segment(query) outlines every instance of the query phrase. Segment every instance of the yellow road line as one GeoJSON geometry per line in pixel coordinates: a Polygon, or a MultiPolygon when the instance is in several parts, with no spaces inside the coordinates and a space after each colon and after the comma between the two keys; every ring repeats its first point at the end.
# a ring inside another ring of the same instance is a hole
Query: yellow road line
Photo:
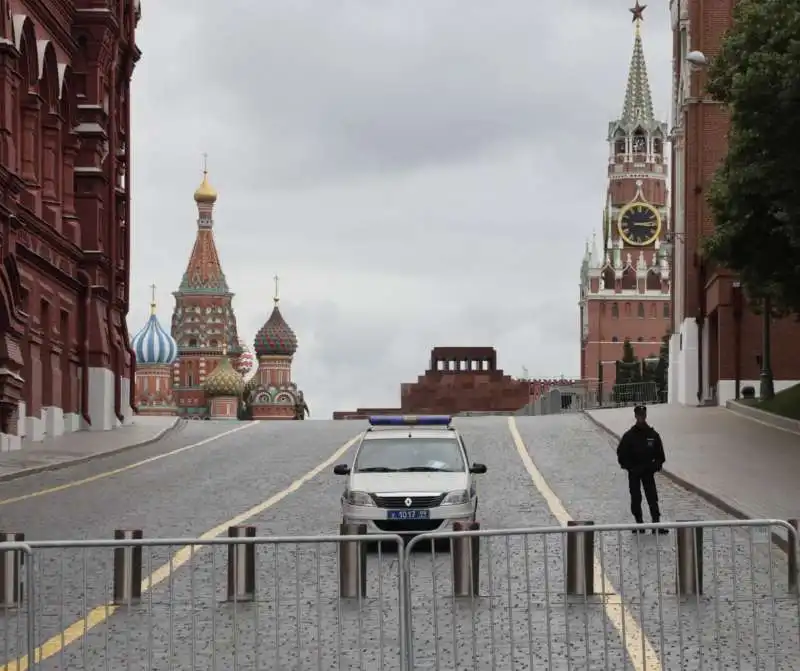
{"type": "MultiPolygon", "coordinates": [[[[294,492],[342,457],[358,440],[357,435],[339,448],[327,459],[282,490],[261,503],[222,523],[199,536],[199,540],[210,540],[227,532],[228,527],[240,525],[275,505],[294,492]]],[[[53,636],[36,649],[35,658],[37,663],[52,657],[71,644],[79,640],[95,627],[105,622],[119,607],[108,603],[94,608],[82,619],[74,623],[58,634],[53,636]]],[[[143,580],[141,588],[143,594],[165,580],[174,572],[188,562],[197,551],[198,546],[189,545],[181,548],[173,555],[171,559],[143,580]]],[[[26,671],[29,667],[27,655],[5,664],[0,671],[26,671]]]]}
{"type": "Polygon", "coordinates": [[[85,478],[23,495],[0,500],[0,506],[7,505],[81,486],[150,464],[204,445],[256,425],[260,422],[253,421],[195,443],[130,464],[85,478]]]}
{"type": "MultiPolygon", "coordinates": [[[[618,632],[625,646],[634,671],[662,671],[659,657],[636,620],[625,607],[620,596],[615,590],[609,578],[603,571],[599,558],[595,554],[594,561],[594,585],[602,585],[602,591],[611,595],[614,603],[603,599],[607,618],[618,632]]],[[[546,502],[551,512],[561,525],[566,526],[569,521],[574,521],[565,508],[563,504],[547,483],[533,461],[518,430],[515,419],[512,415],[508,420],[509,429],[520,457],[535,486],[546,502]]]]}

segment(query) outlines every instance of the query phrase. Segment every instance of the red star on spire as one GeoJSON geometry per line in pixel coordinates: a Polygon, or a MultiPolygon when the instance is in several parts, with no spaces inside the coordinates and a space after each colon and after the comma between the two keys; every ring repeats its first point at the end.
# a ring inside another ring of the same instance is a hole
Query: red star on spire
{"type": "Polygon", "coordinates": [[[633,16],[633,22],[642,21],[643,19],[643,12],[647,7],[647,5],[640,5],[639,0],[636,0],[636,5],[629,10],[633,16]]]}

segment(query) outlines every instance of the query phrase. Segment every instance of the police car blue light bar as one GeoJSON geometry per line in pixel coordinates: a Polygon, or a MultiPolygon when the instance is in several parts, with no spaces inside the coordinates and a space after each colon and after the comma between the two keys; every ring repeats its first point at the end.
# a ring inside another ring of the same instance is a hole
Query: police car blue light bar
{"type": "Polygon", "coordinates": [[[451,416],[445,415],[399,415],[395,416],[369,416],[369,422],[371,426],[449,426],[452,421],[451,416]]]}

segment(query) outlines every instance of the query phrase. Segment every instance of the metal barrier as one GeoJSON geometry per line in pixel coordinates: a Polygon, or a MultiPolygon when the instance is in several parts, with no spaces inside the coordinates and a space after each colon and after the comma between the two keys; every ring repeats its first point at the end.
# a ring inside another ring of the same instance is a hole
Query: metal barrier
{"type": "Polygon", "coordinates": [[[790,545],[798,542],[792,524],[778,520],[731,521],[633,525],[572,524],[567,527],[427,533],[415,538],[406,545],[409,669],[567,668],[668,670],[675,668],[800,669],[800,601],[795,592],[797,567],[771,541],[771,532],[786,534],[790,545]],[[421,551],[423,543],[439,538],[462,542],[469,538],[481,544],[480,592],[461,600],[454,563],[441,561],[433,543],[430,553],[421,551]],[[660,528],[670,529],[668,536],[651,532],[660,528]],[[686,599],[688,587],[694,587],[692,598],[686,599]],[[687,582],[675,581],[680,574],[687,582]]]}
{"type": "Polygon", "coordinates": [[[256,537],[252,526],[229,529],[231,536],[211,539],[142,539],[140,530],[114,534],[125,538],[91,541],[55,541],[0,545],[0,557],[16,552],[24,553],[26,590],[22,608],[0,612],[0,640],[7,669],[105,670],[110,669],[272,669],[365,668],[390,671],[405,671],[405,576],[401,569],[405,542],[397,535],[272,537],[256,537]],[[367,587],[356,599],[347,598],[340,590],[340,546],[359,546],[368,541],[381,541],[368,558],[367,587]],[[136,600],[130,584],[138,554],[141,558],[140,599],[136,600]]]}
{"type": "Polygon", "coordinates": [[[419,535],[406,546],[398,535],[364,536],[357,527],[334,537],[257,537],[255,527],[233,527],[225,539],[143,539],[139,530],[118,533],[113,541],[2,543],[0,553],[9,574],[23,577],[22,606],[11,604],[2,613],[0,645],[5,641],[6,669],[190,668],[194,669],[364,669],[408,671],[413,669],[512,668],[670,669],[675,668],[800,668],[800,599],[797,594],[797,534],[792,523],[777,520],[682,522],[656,525],[604,525],[585,522],[562,527],[494,531],[473,529],[419,535]],[[450,551],[419,552],[424,541],[449,539],[450,551]],[[138,552],[142,567],[138,603],[131,585],[138,552]],[[788,538],[787,553],[780,552],[772,541],[772,532],[788,538]],[[367,556],[358,546],[378,540],[376,552],[367,556]],[[669,527],[671,535],[633,533],[669,527]],[[398,554],[387,559],[386,544],[398,554]]]}

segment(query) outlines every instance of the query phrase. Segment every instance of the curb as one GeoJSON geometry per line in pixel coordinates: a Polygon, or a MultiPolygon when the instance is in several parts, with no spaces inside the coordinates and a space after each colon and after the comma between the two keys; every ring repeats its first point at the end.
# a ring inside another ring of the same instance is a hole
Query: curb
{"type": "MultiPolygon", "coordinates": [[[[712,492],[696,485],[668,470],[662,468],[661,474],[678,486],[700,497],[710,504],[737,519],[744,520],[756,519],[742,510],[725,501],[712,492]]],[[[587,412],[583,411],[584,416],[593,424],[602,430],[609,436],[618,441],[621,437],[587,412]]],[[[782,551],[788,554],[789,547],[788,540],[772,531],[772,542],[782,551]]]]}
{"type": "Polygon", "coordinates": [[[13,473],[0,474],[0,482],[6,482],[50,471],[59,470],[68,467],[121,454],[127,451],[152,444],[162,439],[170,433],[176,431],[181,423],[187,421],[177,416],[173,423],[152,437],[141,442],[123,446],[106,451],[51,464],[22,469],[13,473]]]}

